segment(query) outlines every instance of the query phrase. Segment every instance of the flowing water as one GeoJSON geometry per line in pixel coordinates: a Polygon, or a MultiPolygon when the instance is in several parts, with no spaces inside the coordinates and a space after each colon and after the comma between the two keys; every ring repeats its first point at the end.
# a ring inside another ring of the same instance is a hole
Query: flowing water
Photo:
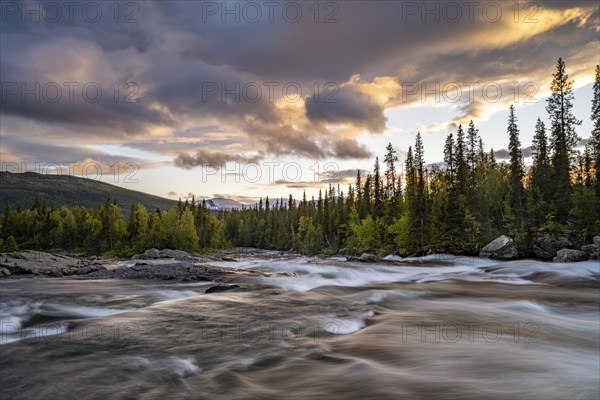
{"type": "Polygon", "coordinates": [[[1,399],[311,399],[316,398],[401,399],[598,399],[600,395],[600,294],[598,288],[599,262],[556,264],[531,261],[501,262],[479,259],[431,257],[405,260],[400,265],[352,263],[334,259],[287,258],[250,258],[240,262],[216,263],[227,268],[296,272],[296,276],[240,277],[236,283],[249,288],[245,291],[204,294],[212,282],[192,283],[120,280],[80,280],[69,278],[38,278],[0,280],[2,337],[0,348],[1,399]]]}

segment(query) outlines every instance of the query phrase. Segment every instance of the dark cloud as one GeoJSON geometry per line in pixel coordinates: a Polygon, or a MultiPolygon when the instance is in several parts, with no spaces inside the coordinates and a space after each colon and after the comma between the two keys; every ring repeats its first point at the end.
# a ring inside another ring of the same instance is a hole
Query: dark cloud
{"type": "Polygon", "coordinates": [[[360,127],[365,128],[372,132],[381,132],[385,129],[386,119],[384,115],[384,107],[376,103],[367,95],[356,90],[342,87],[336,92],[319,93],[310,97],[305,104],[307,117],[312,121],[317,122],[323,122],[331,124],[343,124],[348,123],[360,127]]]}
{"type": "Polygon", "coordinates": [[[354,140],[350,139],[339,139],[334,142],[333,147],[333,157],[341,159],[361,159],[370,158],[373,154],[363,145],[358,143],[354,140]]]}
{"type": "Polygon", "coordinates": [[[19,155],[22,161],[26,163],[55,164],[64,165],[70,163],[81,163],[91,159],[105,166],[112,165],[118,163],[124,165],[130,163],[137,165],[138,167],[151,166],[155,166],[155,162],[138,158],[126,156],[112,155],[102,151],[85,146],[69,145],[71,146],[58,146],[11,136],[2,136],[2,150],[10,153],[19,155]]]}
{"type": "Polygon", "coordinates": [[[214,168],[219,168],[228,162],[253,163],[257,162],[260,158],[256,157],[247,157],[239,155],[219,152],[212,152],[204,150],[197,150],[194,155],[192,155],[185,153],[179,153],[174,160],[175,165],[187,169],[199,166],[210,166],[214,168]]]}
{"type": "MultiPolygon", "coordinates": [[[[282,10],[290,1],[279,2],[273,23],[268,21],[265,9],[259,23],[221,21],[222,15],[206,15],[206,5],[213,2],[175,1],[168,2],[134,1],[134,9],[122,9],[116,24],[110,2],[90,2],[102,7],[103,17],[95,24],[81,18],[81,3],[74,22],[38,23],[23,21],[20,15],[10,15],[0,26],[2,86],[0,114],[11,119],[9,135],[26,131],[29,136],[42,137],[49,142],[127,143],[131,147],[174,156],[174,164],[185,169],[207,162],[248,161],[271,154],[315,158],[363,159],[372,154],[352,138],[363,130],[380,133],[387,127],[384,110],[420,101],[420,91],[405,100],[401,89],[385,87],[377,78],[387,77],[400,83],[411,82],[429,86],[454,82],[501,82],[504,93],[509,93],[514,75],[549,78],[548,68],[560,54],[576,67],[586,66],[597,53],[598,4],[589,1],[545,2],[534,25],[513,22],[513,2],[502,3],[504,19],[493,23],[483,19],[481,11],[487,2],[479,2],[472,22],[468,20],[468,10],[463,7],[460,21],[449,21],[441,9],[448,3],[438,2],[440,22],[419,14],[425,2],[411,2],[419,8],[415,14],[407,13],[407,2],[377,1],[332,2],[338,9],[323,9],[325,3],[320,3],[320,21],[315,24],[311,2],[299,2],[304,16],[296,24],[283,19],[282,10]],[[9,95],[11,82],[44,83],[55,82],[99,83],[104,96],[95,104],[79,97],[71,103],[65,94],[59,102],[22,100],[20,96],[9,95]],[[296,82],[303,88],[304,107],[281,103],[281,86],[296,82]],[[130,92],[122,89],[118,101],[114,101],[113,83],[133,82],[139,86],[138,103],[123,103],[123,96],[130,92]],[[242,88],[256,84],[264,90],[257,101],[249,101],[242,88]],[[326,103],[326,81],[339,88],[332,103],[326,103]],[[275,99],[271,99],[262,82],[278,82],[275,99]],[[322,21],[332,10],[338,22],[326,23],[322,21]],[[339,133],[328,125],[345,126],[350,132],[339,133]],[[315,82],[319,82],[319,102],[314,93],[315,82]],[[222,91],[237,90],[239,99],[222,91]],[[134,18],[127,23],[121,20],[128,15],[134,18]],[[150,136],[157,141],[145,143],[150,136]]],[[[457,117],[449,123],[485,116],[490,104],[479,96],[472,101],[462,100],[456,104],[457,117]]],[[[232,2],[227,5],[245,7],[245,2],[232,2]]]]}
{"type": "MultiPolygon", "coordinates": [[[[504,148],[494,152],[494,156],[498,159],[503,160],[508,159],[510,158],[510,154],[508,150],[504,148]]],[[[522,155],[524,158],[531,157],[532,155],[532,149],[530,146],[521,149],[522,155]]]]}

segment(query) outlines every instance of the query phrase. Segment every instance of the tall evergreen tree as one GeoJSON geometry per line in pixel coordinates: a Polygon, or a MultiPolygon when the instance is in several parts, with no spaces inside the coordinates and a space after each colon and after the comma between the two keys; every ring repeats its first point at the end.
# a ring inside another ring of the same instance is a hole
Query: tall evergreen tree
{"type": "Polygon", "coordinates": [[[446,170],[446,174],[449,185],[453,185],[455,181],[456,177],[456,165],[455,144],[453,134],[449,133],[446,139],[444,150],[444,161],[446,170]]]}
{"type": "Polygon", "coordinates": [[[384,196],[387,200],[391,200],[394,198],[396,190],[396,175],[395,164],[398,160],[397,154],[391,143],[388,143],[386,150],[386,154],[384,160],[386,166],[385,177],[386,182],[385,183],[384,196]]]}
{"type": "MultiPolygon", "coordinates": [[[[595,171],[595,189],[597,198],[600,199],[600,65],[597,65],[595,69],[595,79],[593,87],[592,112],[591,117],[593,125],[592,136],[590,143],[592,160],[593,167],[595,171]]],[[[600,204],[597,211],[600,215],[600,204]]]]}
{"type": "Polygon", "coordinates": [[[466,157],[468,166],[469,182],[470,188],[474,189],[476,185],[477,154],[478,152],[478,129],[476,129],[473,120],[471,120],[467,132],[467,155],[466,157]]]}
{"type": "Polygon", "coordinates": [[[416,180],[415,197],[412,206],[411,219],[413,223],[413,232],[421,251],[428,241],[428,206],[426,172],[425,166],[424,151],[421,134],[418,131],[416,138],[414,156],[413,169],[416,174],[416,180]]]}
{"type": "Polygon", "coordinates": [[[466,148],[463,128],[460,124],[457,131],[455,152],[456,168],[456,177],[459,193],[461,195],[466,196],[468,187],[468,166],[466,158],[466,148]]]}
{"type": "Polygon", "coordinates": [[[519,138],[519,133],[514,105],[510,106],[508,129],[507,127],[509,138],[509,172],[510,194],[510,204],[515,220],[515,226],[522,230],[524,229],[525,217],[524,198],[525,200],[523,182],[524,172],[521,145],[519,138]]]}
{"type": "Polygon", "coordinates": [[[571,195],[570,164],[574,149],[579,139],[574,128],[581,123],[573,114],[572,110],[574,97],[573,84],[565,70],[565,63],[559,57],[551,86],[551,94],[547,101],[546,109],[549,114],[551,123],[550,140],[552,172],[552,179],[554,186],[553,204],[558,220],[565,221],[568,216],[571,195]]]}
{"type": "Polygon", "coordinates": [[[377,157],[374,165],[373,184],[373,197],[374,197],[372,213],[375,218],[379,218],[383,216],[383,187],[381,178],[380,171],[379,157],[377,157]]]}
{"type": "Polygon", "coordinates": [[[541,224],[545,222],[548,212],[548,203],[552,197],[553,186],[551,180],[551,175],[550,160],[548,152],[548,140],[544,123],[538,118],[535,128],[535,132],[531,148],[532,154],[532,165],[530,171],[530,183],[529,187],[530,197],[530,216],[534,221],[535,224],[541,224]]]}

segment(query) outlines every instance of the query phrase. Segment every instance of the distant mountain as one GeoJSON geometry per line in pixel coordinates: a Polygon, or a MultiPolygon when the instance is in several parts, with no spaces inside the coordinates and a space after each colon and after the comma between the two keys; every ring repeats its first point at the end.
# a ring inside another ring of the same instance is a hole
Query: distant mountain
{"type": "Polygon", "coordinates": [[[142,203],[149,211],[158,208],[162,210],[168,209],[175,205],[176,201],[132,190],[126,189],[100,181],[66,175],[47,175],[30,172],[22,173],[13,173],[0,171],[0,211],[7,203],[13,207],[19,205],[23,208],[30,208],[38,195],[41,201],[45,199],[47,206],[81,206],[97,208],[106,202],[108,197],[116,200],[121,209],[126,209],[132,204],[142,203]]]}
{"type": "Polygon", "coordinates": [[[212,199],[206,200],[206,205],[208,209],[216,211],[225,210],[240,209],[245,205],[235,200],[224,198],[214,198],[212,199]]]}

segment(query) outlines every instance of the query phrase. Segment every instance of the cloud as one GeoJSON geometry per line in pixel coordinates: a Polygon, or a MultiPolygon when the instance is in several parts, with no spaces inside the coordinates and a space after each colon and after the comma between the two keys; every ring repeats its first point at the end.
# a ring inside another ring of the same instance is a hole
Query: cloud
{"type": "MultiPolygon", "coordinates": [[[[493,152],[495,153],[494,154],[495,158],[502,160],[508,159],[510,158],[510,154],[508,150],[504,148],[493,152]]],[[[530,146],[521,149],[522,155],[525,159],[532,156],[532,150],[531,146],[530,146]]]]}
{"type": "Polygon", "coordinates": [[[176,166],[188,169],[199,166],[210,166],[214,168],[219,168],[228,162],[253,163],[257,162],[260,158],[256,156],[252,157],[248,157],[232,154],[206,151],[201,149],[196,151],[194,155],[192,155],[185,153],[180,153],[175,157],[174,162],[176,166]]]}
{"type": "Polygon", "coordinates": [[[370,96],[350,87],[341,87],[338,92],[332,91],[326,95],[323,93],[315,94],[308,99],[305,104],[307,117],[314,122],[322,122],[330,124],[349,124],[366,129],[374,133],[380,133],[385,129],[386,119],[384,115],[384,107],[374,101],[370,96]]]}
{"type": "MultiPolygon", "coordinates": [[[[522,8],[531,2],[518,2],[520,21],[514,22],[514,2],[478,2],[472,22],[465,7],[459,21],[449,21],[443,10],[449,3],[437,2],[439,22],[422,13],[425,2],[416,2],[417,11],[410,13],[405,2],[376,1],[336,2],[335,23],[315,23],[309,3],[299,2],[304,16],[297,24],[282,20],[281,4],[273,22],[269,22],[264,9],[261,22],[222,22],[221,15],[205,16],[205,2],[178,1],[166,2],[137,1],[136,23],[113,23],[109,3],[100,2],[105,17],[95,24],[78,17],[74,22],[28,23],[15,14],[0,25],[2,84],[0,115],[3,136],[22,136],[55,148],[76,141],[81,144],[77,158],[96,157],[92,144],[122,144],[168,157],[179,168],[191,168],[200,164],[258,160],[269,155],[313,158],[362,159],[372,156],[368,148],[355,140],[359,134],[386,132],[387,110],[421,104],[425,89],[440,85],[438,101],[427,98],[427,104],[452,109],[454,116],[422,131],[440,130],[473,119],[480,122],[515,101],[511,86],[516,78],[523,84],[532,82],[539,86],[538,99],[546,93],[552,67],[559,55],[566,59],[571,77],[579,86],[590,82],[598,52],[598,5],[590,1],[547,2],[532,15],[538,22],[526,23],[521,19],[531,15],[522,8]],[[30,94],[23,99],[11,83],[33,88],[38,81],[42,87],[53,81],[64,87],[60,101],[32,101],[30,94]],[[101,86],[103,95],[96,103],[85,100],[79,89],[91,81],[101,86]],[[463,85],[462,97],[454,103],[444,96],[443,87],[454,82],[463,85]],[[504,94],[498,102],[491,101],[482,87],[491,83],[498,85],[504,94]],[[491,22],[482,11],[489,4],[502,7],[502,18],[491,22]],[[297,101],[290,101],[282,89],[292,84],[302,89],[297,101]],[[64,82],[78,82],[75,100],[70,102],[64,82]],[[133,89],[123,86],[128,82],[136,84],[135,103],[123,102],[133,89]],[[478,83],[472,99],[464,84],[470,82],[478,83]],[[258,87],[263,91],[255,101],[252,90],[258,87]],[[265,82],[276,83],[271,93],[265,82]]],[[[18,158],[37,157],[33,149],[13,146],[18,158]]]]}
{"type": "Polygon", "coordinates": [[[341,159],[361,159],[370,158],[373,154],[363,145],[358,143],[354,140],[350,139],[339,139],[334,142],[333,147],[333,157],[341,159]]]}

